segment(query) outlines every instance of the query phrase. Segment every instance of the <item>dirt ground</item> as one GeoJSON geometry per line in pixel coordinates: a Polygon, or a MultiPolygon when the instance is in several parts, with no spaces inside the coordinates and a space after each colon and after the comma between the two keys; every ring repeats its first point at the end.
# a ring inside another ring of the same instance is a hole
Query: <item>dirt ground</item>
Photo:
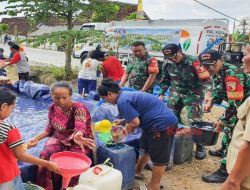
{"type": "MultiPolygon", "coordinates": [[[[176,165],[170,170],[166,172],[162,180],[162,184],[166,190],[218,190],[221,184],[214,184],[206,183],[201,180],[202,175],[206,173],[210,173],[216,171],[220,166],[219,162],[219,158],[215,158],[208,155],[206,159],[202,160],[198,160],[193,157],[192,160],[180,165],[176,165]]],[[[215,106],[210,113],[204,115],[202,120],[209,121],[215,121],[223,113],[224,109],[220,107],[215,106]]],[[[146,183],[150,180],[151,176],[151,172],[145,169],[143,173],[146,178],[144,181],[136,181],[135,187],[141,184],[146,183]]],[[[215,146],[211,147],[206,147],[206,150],[212,149],[216,149],[220,147],[221,137],[215,146]]],[[[185,113],[182,114],[185,115],[185,113]]]]}

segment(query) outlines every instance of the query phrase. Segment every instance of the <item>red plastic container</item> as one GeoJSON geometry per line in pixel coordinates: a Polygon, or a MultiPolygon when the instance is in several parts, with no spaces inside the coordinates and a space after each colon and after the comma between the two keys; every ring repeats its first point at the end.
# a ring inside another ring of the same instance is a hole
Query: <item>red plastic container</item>
{"type": "Polygon", "coordinates": [[[53,162],[57,163],[57,164],[61,171],[61,175],[63,176],[62,187],[63,188],[67,188],[72,177],[79,175],[86,171],[90,168],[92,162],[91,161],[86,155],[78,153],[67,151],[63,151],[65,152],[59,152],[52,155],[50,159],[53,162]]]}

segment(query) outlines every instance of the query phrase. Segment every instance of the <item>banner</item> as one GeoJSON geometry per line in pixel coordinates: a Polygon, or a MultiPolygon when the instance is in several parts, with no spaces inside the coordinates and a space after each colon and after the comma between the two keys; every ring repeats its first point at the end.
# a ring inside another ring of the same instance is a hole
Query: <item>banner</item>
{"type": "MultiPolygon", "coordinates": [[[[181,32],[181,30],[169,29],[162,29],[152,28],[154,29],[147,28],[149,29],[143,28],[108,28],[107,30],[107,34],[113,36],[118,36],[122,38],[123,39],[127,38],[131,41],[135,41],[137,40],[142,41],[146,44],[146,48],[149,50],[153,50],[152,45],[157,44],[155,43],[160,43],[162,47],[167,44],[170,43],[174,43],[179,44],[180,40],[181,32]]],[[[130,48],[129,45],[126,45],[122,48],[130,48]]]]}

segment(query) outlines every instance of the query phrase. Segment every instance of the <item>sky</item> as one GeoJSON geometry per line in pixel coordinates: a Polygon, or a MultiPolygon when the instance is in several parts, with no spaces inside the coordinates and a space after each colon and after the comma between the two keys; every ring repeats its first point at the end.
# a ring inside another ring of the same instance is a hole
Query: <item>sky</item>
{"type": "MultiPolygon", "coordinates": [[[[148,14],[151,19],[188,19],[209,18],[225,18],[224,16],[217,13],[197,3],[192,0],[143,0],[144,7],[144,11],[148,14]]],[[[250,0],[198,0],[201,2],[226,14],[230,16],[239,20],[244,17],[250,17],[250,0]]],[[[137,3],[137,0],[115,0],[118,1],[132,3],[137,3]]],[[[0,3],[0,12],[5,7],[6,3],[0,3]]],[[[230,23],[230,30],[232,30],[233,25],[233,21],[229,19],[230,23]]],[[[240,23],[236,23],[236,25],[240,23]]]]}

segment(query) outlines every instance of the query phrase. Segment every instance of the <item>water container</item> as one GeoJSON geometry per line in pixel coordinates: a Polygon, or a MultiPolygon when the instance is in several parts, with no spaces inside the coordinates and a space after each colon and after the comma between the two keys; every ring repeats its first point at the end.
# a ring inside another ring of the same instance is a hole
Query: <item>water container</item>
{"type": "Polygon", "coordinates": [[[136,159],[140,158],[139,157],[140,151],[140,145],[139,141],[141,137],[141,132],[137,134],[129,134],[127,138],[125,139],[124,143],[134,148],[134,149],[136,153],[136,159]]]}
{"type": "Polygon", "coordinates": [[[73,190],[99,190],[93,187],[91,187],[84,185],[78,185],[74,187],[73,190]]]}
{"type": "Polygon", "coordinates": [[[170,90],[168,89],[165,94],[164,97],[164,101],[166,104],[169,100],[170,96],[170,90]]]}
{"type": "Polygon", "coordinates": [[[153,95],[155,96],[159,96],[160,88],[160,86],[156,85],[153,87],[153,95]]]}
{"type": "Polygon", "coordinates": [[[103,121],[96,122],[95,125],[95,131],[97,132],[108,133],[111,129],[113,124],[108,120],[101,120],[103,121]]]}
{"type": "MultiPolygon", "coordinates": [[[[121,190],[122,186],[122,173],[118,170],[117,170],[112,167],[105,165],[98,165],[96,166],[91,168],[86,172],[80,175],[79,184],[87,185],[88,186],[96,189],[97,190],[121,190]]],[[[79,190],[87,190],[85,189],[80,189],[79,187],[79,190]]]]}
{"type": "Polygon", "coordinates": [[[89,97],[91,100],[98,101],[100,100],[100,98],[97,92],[95,91],[90,91],[89,93],[89,97]]]}
{"type": "Polygon", "coordinates": [[[108,147],[104,144],[99,144],[99,146],[97,150],[98,159],[98,163],[100,164],[104,162],[107,158],[110,158],[110,162],[112,163],[114,168],[120,171],[121,171],[123,178],[122,182],[122,187],[126,189],[133,187],[134,182],[135,178],[135,174],[136,154],[134,148],[124,144],[115,145],[112,147],[108,147]]]}
{"type": "Polygon", "coordinates": [[[191,132],[189,127],[179,124],[178,127],[179,128],[177,133],[175,136],[175,145],[174,160],[174,164],[180,164],[185,162],[186,161],[191,159],[192,158],[193,148],[194,143],[193,142],[191,132]]]}

